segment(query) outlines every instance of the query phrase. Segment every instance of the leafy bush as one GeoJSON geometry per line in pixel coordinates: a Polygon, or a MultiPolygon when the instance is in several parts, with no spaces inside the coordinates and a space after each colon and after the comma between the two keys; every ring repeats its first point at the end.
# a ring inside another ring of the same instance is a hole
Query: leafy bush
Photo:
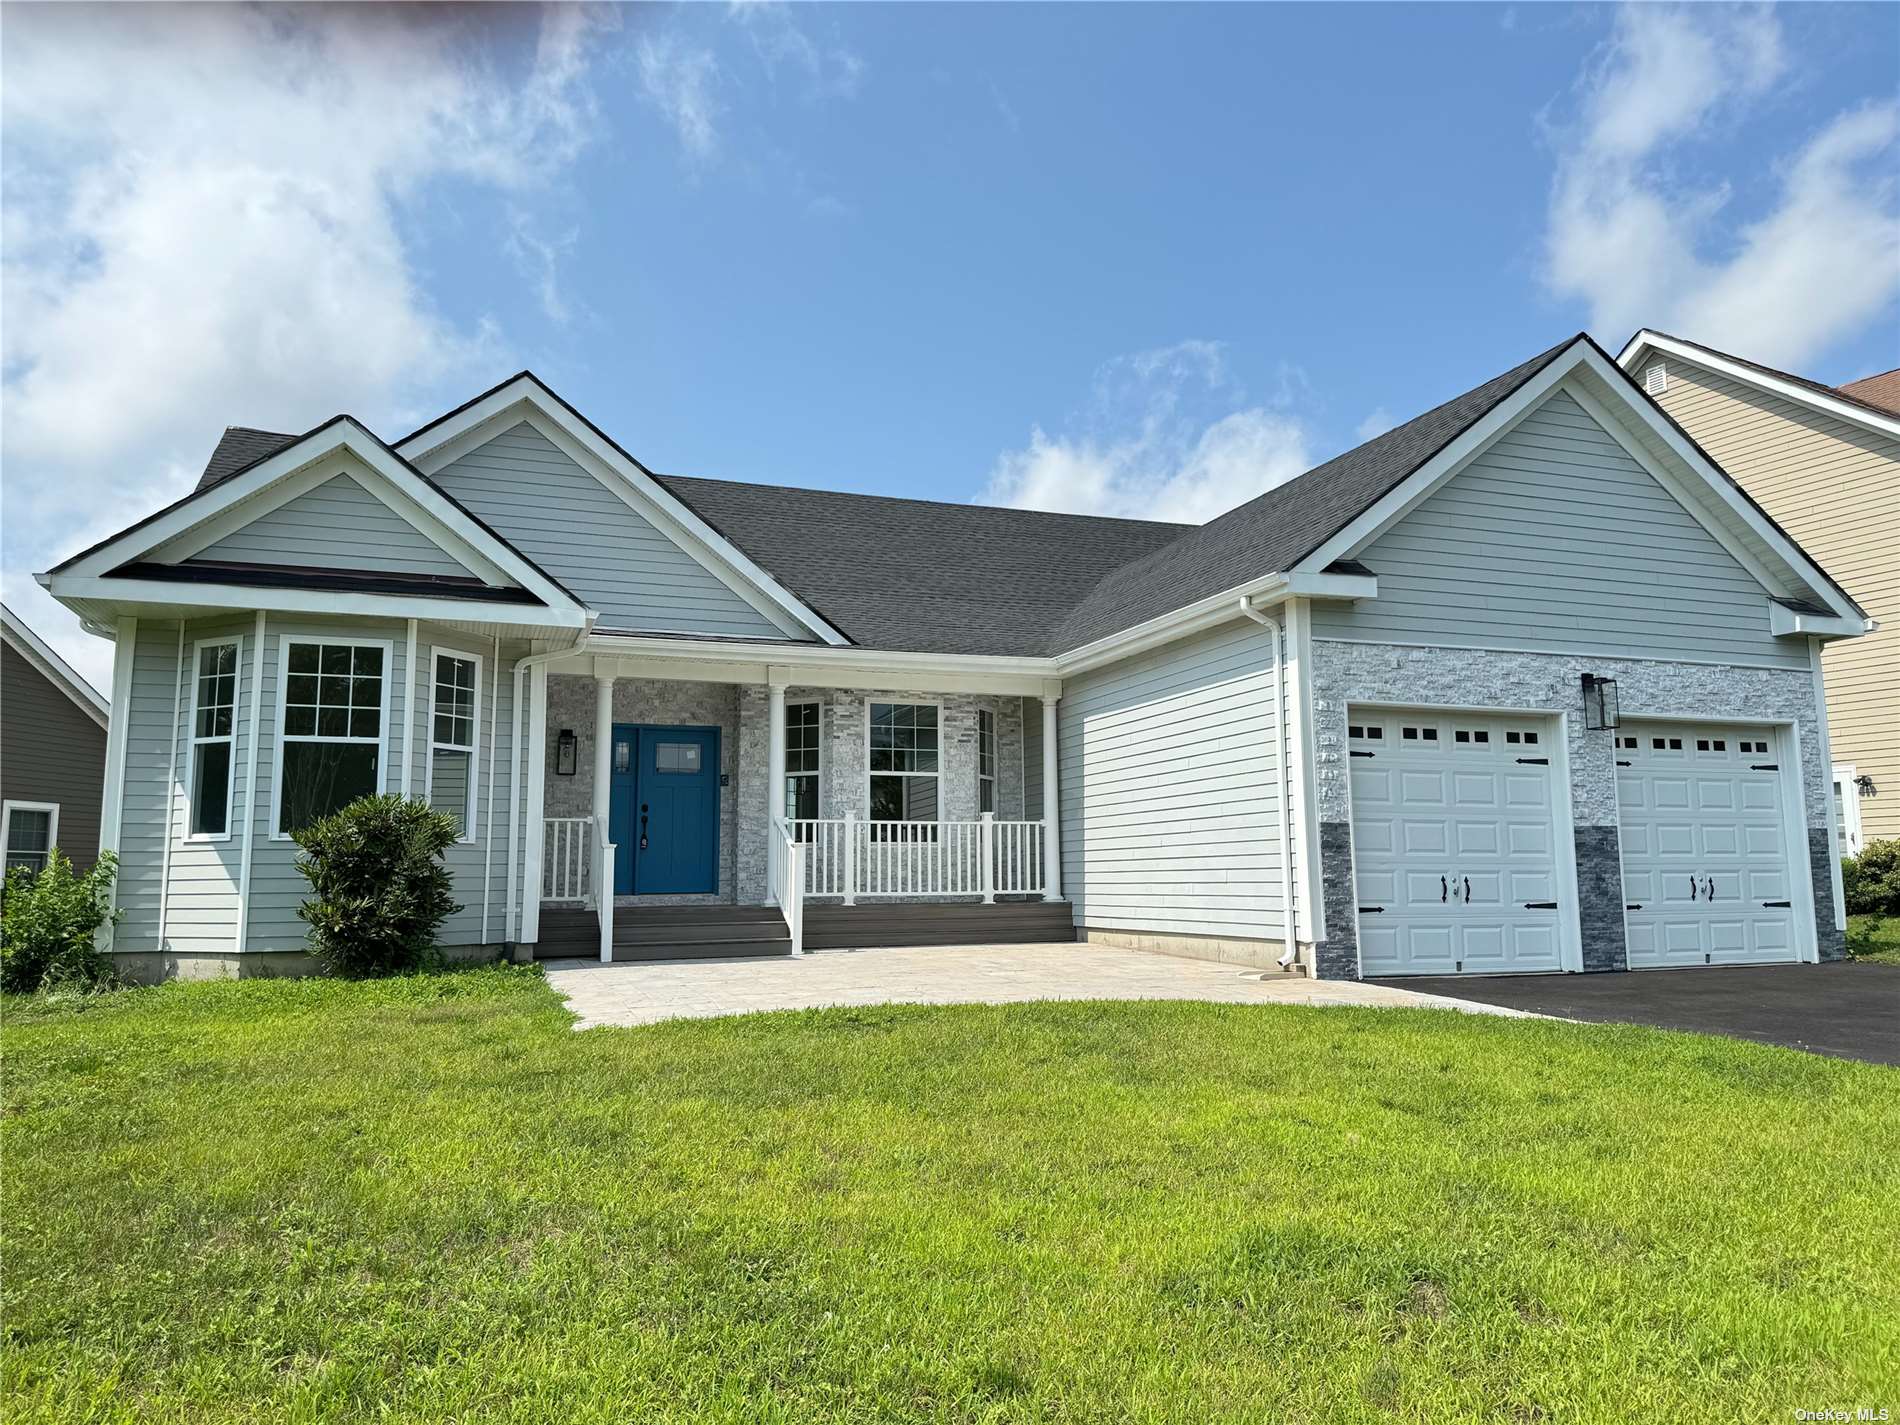
{"type": "Polygon", "coordinates": [[[302,851],[295,864],[310,883],[313,895],[302,903],[298,913],[310,926],[308,937],[314,956],[325,973],[349,977],[385,975],[417,969],[434,959],[437,932],[445,919],[463,908],[451,900],[451,877],[441,857],[459,835],[454,819],[420,802],[393,795],[363,798],[293,834],[302,851]]]}
{"type": "Polygon", "coordinates": [[[1842,863],[1842,877],[1847,913],[1855,915],[1900,915],[1900,839],[1867,841],[1858,858],[1845,858],[1842,863]]]}
{"type": "Polygon", "coordinates": [[[75,872],[72,862],[55,847],[38,873],[17,866],[7,873],[0,922],[0,989],[17,993],[64,987],[92,988],[113,983],[111,961],[94,947],[94,932],[120,914],[110,909],[110,890],[116,874],[116,859],[111,851],[102,852],[96,865],[82,875],[75,872]]]}

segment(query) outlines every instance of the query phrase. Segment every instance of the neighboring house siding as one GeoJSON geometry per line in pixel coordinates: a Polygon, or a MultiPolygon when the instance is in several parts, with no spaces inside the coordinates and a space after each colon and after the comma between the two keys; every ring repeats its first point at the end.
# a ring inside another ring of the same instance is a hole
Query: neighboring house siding
{"type": "Polygon", "coordinates": [[[1827,644],[1823,653],[1832,759],[1873,777],[1879,794],[1859,801],[1864,837],[1900,837],[1900,553],[1900,441],[1674,358],[1666,357],[1667,387],[1658,401],[1881,626],[1871,635],[1827,644]]]}
{"type": "Polygon", "coordinates": [[[601,627],[781,639],[787,635],[528,423],[522,422],[440,469],[433,479],[600,614],[601,627]]]}
{"type": "Polygon", "coordinates": [[[1074,903],[1076,924],[1089,929],[1226,938],[1270,939],[1282,934],[1282,857],[1277,816],[1280,774],[1270,632],[1251,622],[1242,622],[1070,679],[1059,704],[1059,769],[1064,893],[1074,903]]]}
{"type": "Polygon", "coordinates": [[[1354,557],[1369,565],[1380,581],[1378,598],[1353,605],[1317,605],[1314,635],[1402,643],[1681,658],[1793,668],[1808,663],[1806,644],[1770,634],[1770,597],[1757,581],[1569,395],[1559,390],[1354,557]]]}
{"type": "Polygon", "coordinates": [[[193,554],[192,560],[214,560],[294,566],[332,567],[433,576],[471,577],[471,572],[348,474],[339,474],[193,554]]]}
{"type": "Polygon", "coordinates": [[[56,846],[80,868],[89,867],[97,860],[107,733],[96,720],[80,709],[63,690],[10,645],[0,645],[0,775],[0,799],[59,805],[56,846]]]}

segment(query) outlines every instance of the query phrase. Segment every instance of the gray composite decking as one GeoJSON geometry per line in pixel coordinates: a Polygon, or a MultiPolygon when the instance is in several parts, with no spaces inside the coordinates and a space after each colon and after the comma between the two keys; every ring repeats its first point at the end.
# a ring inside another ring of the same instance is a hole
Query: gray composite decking
{"type": "MultiPolygon", "coordinates": [[[[1005,901],[994,903],[907,903],[806,906],[805,947],[808,951],[873,947],[1072,942],[1075,938],[1070,904],[1065,901],[1005,901]]],[[[615,908],[614,957],[616,961],[666,960],[790,954],[789,934],[778,909],[759,906],[621,907],[615,908]]],[[[592,957],[598,954],[598,922],[592,910],[550,907],[542,912],[537,959],[592,957]]]]}

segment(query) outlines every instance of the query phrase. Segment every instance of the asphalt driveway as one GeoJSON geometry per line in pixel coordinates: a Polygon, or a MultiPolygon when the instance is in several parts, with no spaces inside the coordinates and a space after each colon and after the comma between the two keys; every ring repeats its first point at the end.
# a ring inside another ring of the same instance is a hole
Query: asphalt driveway
{"type": "Polygon", "coordinates": [[[1370,982],[1575,1020],[1634,1023],[1715,1034],[1874,1063],[1900,1066],[1900,965],[1849,962],[1819,964],[1501,977],[1410,977],[1370,982]]]}

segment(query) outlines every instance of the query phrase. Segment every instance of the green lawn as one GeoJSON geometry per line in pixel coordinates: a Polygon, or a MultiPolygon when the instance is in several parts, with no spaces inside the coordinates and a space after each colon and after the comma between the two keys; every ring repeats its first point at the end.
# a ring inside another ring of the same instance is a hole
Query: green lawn
{"type": "Polygon", "coordinates": [[[310,981],[163,987],[69,1006],[4,1005],[4,1373],[0,1412],[8,1421],[871,1421],[1787,1420],[1795,1409],[1900,1403],[1900,1072],[1715,1038],[1430,1012],[1158,1004],[1089,1004],[806,1012],[575,1034],[554,995],[531,973],[490,970],[364,986],[310,981]]]}
{"type": "Polygon", "coordinates": [[[1847,934],[1849,954],[1854,959],[1881,963],[1900,964],[1900,916],[1850,916],[1848,920],[1847,934]]]}

